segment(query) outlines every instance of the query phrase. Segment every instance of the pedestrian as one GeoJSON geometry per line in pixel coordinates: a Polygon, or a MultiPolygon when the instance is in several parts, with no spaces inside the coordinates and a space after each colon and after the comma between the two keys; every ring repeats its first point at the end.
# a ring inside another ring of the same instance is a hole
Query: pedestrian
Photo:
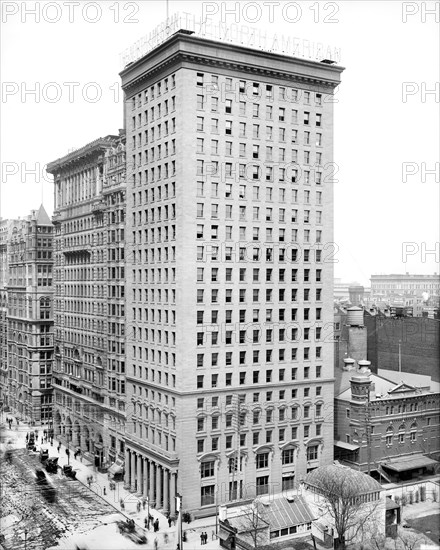
{"type": "Polygon", "coordinates": [[[44,441],[43,436],[41,439],[41,445],[43,445],[44,441]]]}
{"type": "Polygon", "coordinates": [[[146,507],[146,503],[147,503],[145,498],[142,499],[142,505],[144,511],[146,507]]]}
{"type": "Polygon", "coordinates": [[[168,542],[168,535],[165,531],[164,536],[164,543],[167,544],[168,542]]]}
{"type": "Polygon", "coordinates": [[[29,436],[30,435],[26,434],[26,442],[28,442],[29,438],[29,436]]]}
{"type": "Polygon", "coordinates": [[[105,486],[103,489],[103,493],[105,497],[107,495],[106,488],[105,486]]]}
{"type": "Polygon", "coordinates": [[[201,545],[205,544],[204,543],[204,536],[203,531],[200,535],[201,545]]]}
{"type": "Polygon", "coordinates": [[[172,522],[172,520],[170,516],[168,516],[168,522],[169,528],[171,528],[172,522]]]}
{"type": "Polygon", "coordinates": [[[125,510],[125,506],[123,501],[121,501],[121,510],[124,511],[125,510]]]}
{"type": "Polygon", "coordinates": [[[157,550],[158,550],[158,541],[157,536],[154,541],[154,549],[157,550]]]}
{"type": "Polygon", "coordinates": [[[142,502],[138,501],[136,506],[137,508],[137,512],[139,513],[141,509],[141,503],[142,502]]]}
{"type": "Polygon", "coordinates": [[[51,447],[53,447],[53,439],[51,439],[50,442],[51,447]]]}
{"type": "Polygon", "coordinates": [[[146,516],[144,519],[145,530],[146,529],[150,530],[149,529],[149,518],[146,516]]]}

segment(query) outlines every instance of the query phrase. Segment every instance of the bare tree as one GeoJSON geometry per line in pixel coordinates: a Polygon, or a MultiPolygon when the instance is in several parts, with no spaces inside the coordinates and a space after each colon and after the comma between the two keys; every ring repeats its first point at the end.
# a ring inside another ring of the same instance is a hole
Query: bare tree
{"type": "Polygon", "coordinates": [[[244,539],[250,538],[255,549],[260,549],[269,543],[269,524],[267,520],[267,514],[265,506],[260,500],[257,499],[248,505],[244,506],[241,510],[241,514],[237,517],[237,521],[236,525],[238,529],[238,535],[242,535],[244,539]]]}
{"type": "MultiPolygon", "coordinates": [[[[366,494],[359,494],[359,488],[354,485],[352,479],[345,477],[339,478],[327,477],[321,481],[317,491],[323,498],[319,505],[322,512],[322,517],[329,516],[332,520],[337,536],[335,543],[335,548],[342,550],[346,549],[348,544],[358,538],[362,538],[377,521],[378,510],[384,506],[379,492],[366,494]]],[[[385,513],[383,513],[383,522],[385,522],[385,513]]]]}
{"type": "Polygon", "coordinates": [[[422,543],[427,543],[426,538],[422,534],[412,531],[408,531],[405,529],[399,528],[397,537],[395,541],[395,546],[396,550],[414,550],[419,547],[422,543]]]}

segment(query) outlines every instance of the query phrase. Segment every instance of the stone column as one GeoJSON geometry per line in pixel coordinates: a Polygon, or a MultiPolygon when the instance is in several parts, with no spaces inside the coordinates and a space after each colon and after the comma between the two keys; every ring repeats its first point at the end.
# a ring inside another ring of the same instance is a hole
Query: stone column
{"type": "Polygon", "coordinates": [[[130,490],[131,492],[135,491],[136,467],[136,453],[132,451],[131,454],[131,467],[130,486],[130,490]]]}
{"type": "Polygon", "coordinates": [[[142,475],[143,475],[142,467],[143,463],[143,459],[141,455],[138,455],[137,460],[137,495],[140,496],[142,495],[143,487],[143,479],[142,475]]]}
{"type": "Polygon", "coordinates": [[[145,457],[143,460],[143,497],[146,498],[148,497],[148,461],[145,457]]]}
{"type": "Polygon", "coordinates": [[[175,515],[176,511],[176,503],[175,499],[176,495],[176,474],[172,472],[170,476],[170,512],[171,516],[175,515]]]}
{"type": "Polygon", "coordinates": [[[163,509],[165,513],[169,511],[169,471],[166,467],[163,470],[163,509]]]}
{"type": "Polygon", "coordinates": [[[160,465],[157,465],[156,468],[156,509],[158,509],[162,507],[162,482],[161,469],[162,469],[160,465]]]}
{"type": "Polygon", "coordinates": [[[150,506],[154,508],[155,506],[155,480],[156,482],[155,473],[155,463],[152,461],[150,461],[149,476],[149,496],[150,506]]]}
{"type": "Polygon", "coordinates": [[[126,448],[125,449],[125,462],[124,469],[125,467],[124,478],[124,489],[129,489],[130,485],[130,479],[131,471],[130,473],[131,467],[130,469],[131,465],[130,459],[131,459],[130,455],[130,451],[126,448]]]}

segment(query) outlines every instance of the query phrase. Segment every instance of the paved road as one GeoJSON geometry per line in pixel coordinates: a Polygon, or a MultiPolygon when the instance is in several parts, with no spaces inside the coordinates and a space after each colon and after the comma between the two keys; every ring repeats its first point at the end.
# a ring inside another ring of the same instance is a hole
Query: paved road
{"type": "Polygon", "coordinates": [[[64,478],[59,474],[47,474],[47,478],[56,491],[56,498],[55,502],[48,501],[46,489],[37,485],[34,473],[35,469],[42,466],[37,457],[31,455],[23,449],[11,450],[11,461],[2,460],[1,469],[2,488],[0,497],[1,517],[13,520],[14,516],[20,520],[8,529],[3,529],[3,533],[6,538],[4,545],[7,549],[20,550],[24,547],[25,530],[27,539],[26,544],[27,549],[35,550],[53,545],[66,531],[74,529],[79,532],[86,532],[101,524],[104,518],[111,515],[116,516],[114,508],[79,482],[64,478]]]}

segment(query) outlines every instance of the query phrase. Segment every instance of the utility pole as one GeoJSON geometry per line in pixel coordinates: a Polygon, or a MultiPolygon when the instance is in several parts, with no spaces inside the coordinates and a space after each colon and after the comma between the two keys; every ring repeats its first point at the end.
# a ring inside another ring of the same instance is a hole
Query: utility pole
{"type": "MultiPolygon", "coordinates": [[[[236,480],[237,487],[236,492],[236,500],[240,500],[241,498],[240,484],[241,478],[241,463],[240,440],[241,432],[240,403],[240,399],[238,394],[234,394],[237,401],[236,406],[236,436],[237,440],[236,445],[236,467],[237,471],[236,480]]],[[[235,472],[234,468],[233,483],[232,487],[234,491],[235,472]]]]}
{"type": "Polygon", "coordinates": [[[370,475],[371,469],[371,426],[370,403],[370,387],[367,391],[366,414],[366,425],[367,447],[367,457],[368,471],[368,475],[370,475]]]}

